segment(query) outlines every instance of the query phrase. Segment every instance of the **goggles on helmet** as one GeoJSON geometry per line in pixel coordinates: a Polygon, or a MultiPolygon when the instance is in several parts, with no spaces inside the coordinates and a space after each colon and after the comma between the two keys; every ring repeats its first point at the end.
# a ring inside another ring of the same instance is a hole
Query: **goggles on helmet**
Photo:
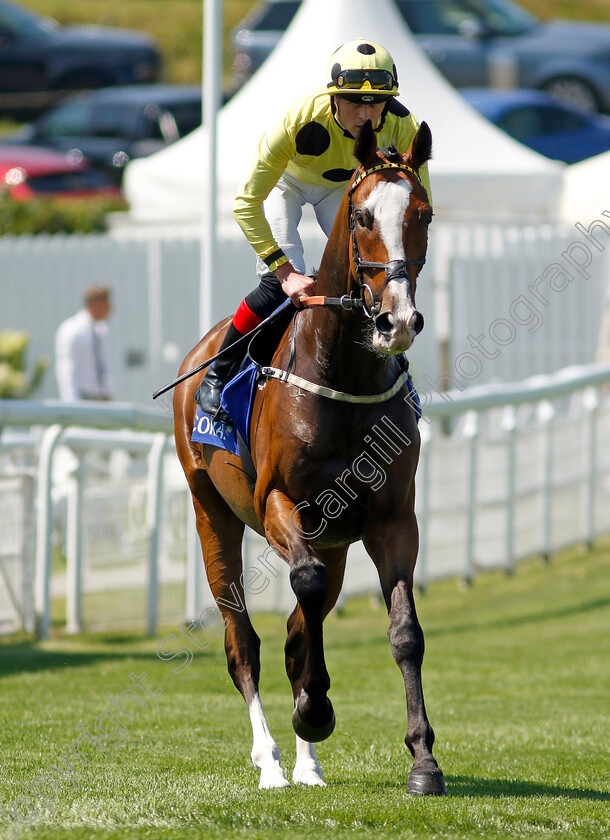
{"type": "Polygon", "coordinates": [[[340,71],[334,83],[337,89],[341,91],[354,90],[392,90],[395,85],[394,79],[391,73],[387,70],[371,68],[373,69],[349,69],[340,71]]]}

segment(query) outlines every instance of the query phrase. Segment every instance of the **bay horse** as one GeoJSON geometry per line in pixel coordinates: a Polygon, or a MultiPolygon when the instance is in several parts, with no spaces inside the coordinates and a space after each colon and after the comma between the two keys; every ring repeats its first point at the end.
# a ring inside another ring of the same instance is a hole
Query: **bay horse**
{"type": "MultiPolygon", "coordinates": [[[[263,536],[289,566],[290,582],[298,603],[288,619],[285,663],[295,702],[292,720],[297,737],[293,782],[314,786],[325,786],[313,744],[330,736],[336,719],[328,694],[330,684],[323,649],[323,620],[335,604],[341,589],[349,545],[361,539],[376,567],[390,620],[388,635],[393,656],[402,673],[406,691],[408,725],[405,741],[414,758],[405,790],[409,794],[446,794],[443,776],[432,753],[434,734],[426,713],[421,680],[424,640],[414,604],[413,575],[418,549],[414,480],[419,452],[417,418],[403,356],[424,324],[415,306],[416,279],[425,260],[432,209],[417,171],[431,157],[431,133],[423,122],[406,153],[379,149],[369,121],[356,138],[353,152],[360,165],[346,191],[319,267],[316,296],[299,309],[284,333],[256,391],[250,427],[251,457],[257,474],[253,491],[237,456],[214,446],[190,441],[197,407],[193,395],[203,376],[188,377],[176,387],[174,397],[176,448],[191,491],[208,580],[225,622],[225,647],[229,673],[248,706],[253,733],[252,762],[260,771],[259,788],[289,787],[259,696],[260,642],[245,608],[241,544],[245,524],[263,536]]],[[[217,324],[183,360],[181,375],[217,352],[230,318],[217,324]]]]}

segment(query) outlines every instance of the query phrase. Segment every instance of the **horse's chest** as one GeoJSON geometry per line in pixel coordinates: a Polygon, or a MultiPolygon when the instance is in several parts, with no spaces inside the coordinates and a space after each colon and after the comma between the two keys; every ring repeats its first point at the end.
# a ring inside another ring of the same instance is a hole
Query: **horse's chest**
{"type": "Polygon", "coordinates": [[[349,541],[360,538],[364,532],[372,510],[394,509],[401,506],[407,494],[412,477],[411,471],[402,469],[398,461],[399,452],[395,452],[387,445],[387,451],[379,447],[371,447],[372,439],[366,441],[363,437],[357,446],[342,448],[338,454],[335,447],[328,446],[305,450],[292,461],[287,483],[292,490],[290,494],[308,520],[307,532],[320,534],[320,539],[331,541],[349,541]]]}

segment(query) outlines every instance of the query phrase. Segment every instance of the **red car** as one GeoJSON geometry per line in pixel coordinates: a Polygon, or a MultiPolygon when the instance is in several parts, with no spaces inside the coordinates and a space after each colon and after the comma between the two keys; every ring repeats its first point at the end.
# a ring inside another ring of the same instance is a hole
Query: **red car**
{"type": "Polygon", "coordinates": [[[64,153],[44,148],[29,146],[0,146],[0,195],[7,190],[14,199],[25,200],[36,198],[77,198],[98,197],[121,198],[120,189],[104,174],[92,168],[80,153],[64,153]]]}

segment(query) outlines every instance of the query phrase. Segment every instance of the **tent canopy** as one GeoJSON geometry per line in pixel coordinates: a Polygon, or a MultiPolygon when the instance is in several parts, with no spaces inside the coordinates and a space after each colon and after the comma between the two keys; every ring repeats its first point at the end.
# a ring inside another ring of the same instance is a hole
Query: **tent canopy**
{"type": "MultiPolygon", "coordinates": [[[[221,110],[218,119],[218,200],[221,219],[229,217],[235,192],[268,123],[292,100],[324,83],[329,57],[340,44],[361,36],[383,44],[390,51],[398,67],[401,100],[417,117],[429,123],[433,137],[433,159],[430,164],[435,212],[449,217],[554,217],[559,201],[564,165],[551,161],[512,140],[471,108],[423,54],[392,0],[332,0],[304,0],[283,38],[261,68],[221,110]]],[[[134,220],[193,219],[201,217],[204,189],[203,166],[205,135],[201,128],[149,158],[132,161],[126,169],[124,185],[134,220]]]]}

